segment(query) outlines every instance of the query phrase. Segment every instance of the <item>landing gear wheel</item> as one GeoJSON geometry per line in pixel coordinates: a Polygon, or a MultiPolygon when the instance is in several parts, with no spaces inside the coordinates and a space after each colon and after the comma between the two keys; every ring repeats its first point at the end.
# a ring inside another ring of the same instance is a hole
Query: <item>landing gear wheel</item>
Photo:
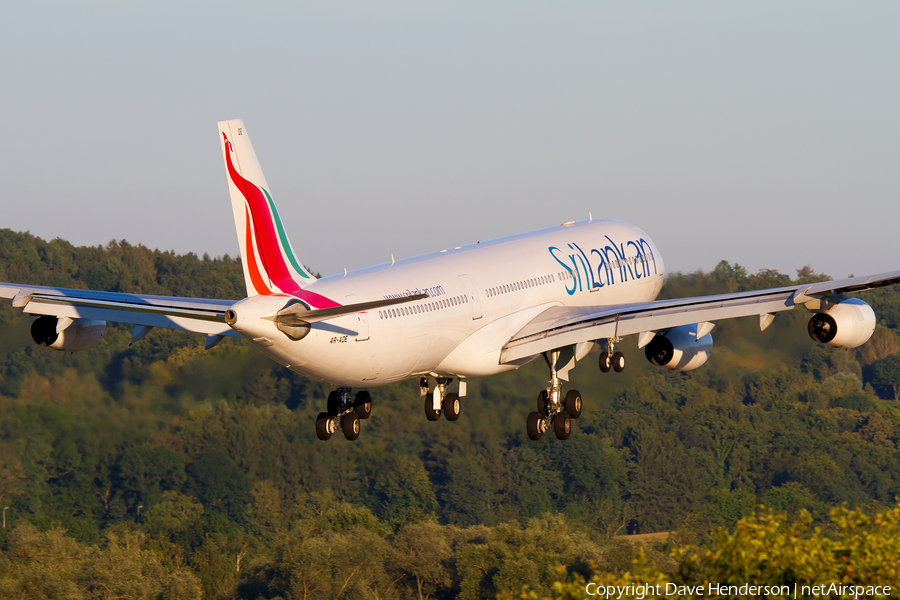
{"type": "Polygon", "coordinates": [[[575,390],[570,390],[567,394],[564,401],[564,406],[565,410],[571,417],[576,419],[580,417],[582,410],[582,399],[579,391],[575,390]]]}
{"type": "Polygon", "coordinates": [[[615,372],[622,372],[625,367],[625,358],[623,353],[618,351],[613,354],[611,360],[612,366],[615,372]]]}
{"type": "Polygon", "coordinates": [[[329,440],[333,432],[332,429],[332,423],[331,416],[327,413],[319,413],[316,422],[316,433],[319,440],[329,440]]]}
{"type": "Polygon", "coordinates": [[[424,407],[426,418],[430,421],[435,421],[439,420],[441,412],[440,410],[433,410],[433,400],[430,396],[425,399],[424,407]]]}
{"type": "Polygon", "coordinates": [[[372,410],[372,400],[368,391],[361,391],[356,394],[354,401],[354,410],[360,419],[368,419],[372,410]]]}
{"type": "Polygon", "coordinates": [[[541,427],[543,419],[542,415],[537,412],[532,412],[528,414],[526,423],[527,427],[526,428],[529,439],[537,441],[541,439],[543,434],[541,427]]]}
{"type": "Polygon", "coordinates": [[[448,421],[455,421],[459,418],[461,410],[461,403],[458,394],[454,393],[448,393],[445,397],[442,404],[442,411],[445,417],[448,421]]]}
{"type": "Polygon", "coordinates": [[[327,400],[327,409],[329,415],[335,416],[339,414],[340,408],[340,403],[341,401],[340,396],[337,391],[333,391],[329,393],[327,400]]]}
{"type": "Polygon", "coordinates": [[[344,435],[347,440],[355,440],[358,438],[361,428],[359,416],[354,412],[350,412],[343,417],[342,427],[344,435]]]}
{"type": "Polygon", "coordinates": [[[547,390],[540,390],[537,400],[537,412],[543,417],[548,416],[549,412],[549,396],[547,390]]]}
{"type": "Polygon", "coordinates": [[[553,425],[556,436],[559,440],[564,440],[568,439],[571,433],[571,422],[569,414],[564,411],[556,414],[553,418],[553,425]]]}
{"type": "Polygon", "coordinates": [[[606,373],[610,371],[611,366],[611,361],[610,356],[608,352],[605,351],[600,354],[599,361],[599,367],[602,373],[606,373]]]}

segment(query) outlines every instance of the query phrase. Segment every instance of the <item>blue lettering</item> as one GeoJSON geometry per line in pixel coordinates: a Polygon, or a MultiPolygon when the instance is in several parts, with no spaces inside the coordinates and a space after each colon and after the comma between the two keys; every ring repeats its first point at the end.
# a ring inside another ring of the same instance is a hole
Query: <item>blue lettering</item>
{"type": "Polygon", "coordinates": [[[563,251],[556,247],[548,247],[550,254],[569,275],[573,285],[566,284],[566,291],[571,296],[577,291],[582,291],[586,288],[590,290],[616,284],[615,270],[618,270],[619,282],[626,282],[630,279],[639,279],[651,276],[651,261],[653,274],[659,273],[652,247],[645,239],[629,240],[618,245],[609,236],[605,236],[608,244],[600,248],[592,248],[588,254],[576,243],[569,243],[567,247],[577,253],[565,255],[568,262],[559,254],[563,251]],[[635,250],[634,256],[626,256],[626,248],[635,250]],[[595,256],[598,264],[595,270],[592,261],[595,256]]]}
{"type": "MultiPolygon", "coordinates": [[[[559,252],[559,249],[555,247],[549,247],[548,249],[555,260],[571,275],[572,273],[572,269],[555,255],[554,252],[555,251],[559,252]]],[[[571,290],[568,288],[568,284],[566,284],[566,290],[569,295],[573,295],[576,290],[576,285],[573,278],[573,286],[571,290]]]]}
{"type": "MultiPolygon", "coordinates": [[[[642,251],[646,247],[647,251],[653,263],[654,274],[658,273],[654,255],[652,249],[647,241],[642,238],[639,240],[642,251]]],[[[647,270],[649,275],[649,261],[647,261],[647,270]]]]}
{"type": "Polygon", "coordinates": [[[606,276],[607,282],[610,282],[609,275],[609,268],[606,262],[605,256],[600,251],[596,249],[592,249],[591,254],[592,256],[596,253],[599,258],[600,258],[600,262],[597,268],[597,274],[599,282],[597,286],[603,288],[606,284],[603,279],[603,275],[605,272],[606,276]],[[601,269],[603,270],[601,274],[601,269]]]}
{"type": "Polygon", "coordinates": [[[591,265],[590,261],[588,257],[585,253],[578,245],[573,243],[573,244],[578,250],[583,258],[583,264],[585,264],[585,269],[590,275],[590,289],[601,287],[597,282],[594,276],[594,272],[591,265]]]}
{"type": "MultiPolygon", "coordinates": [[[[587,283],[587,275],[590,271],[585,264],[584,261],[579,254],[577,257],[582,266],[582,268],[585,272],[585,283],[587,283]]],[[[579,270],[579,291],[583,291],[583,287],[581,281],[581,273],[579,270]]]]}
{"type": "Polygon", "coordinates": [[[628,241],[627,246],[635,248],[636,252],[636,256],[634,257],[635,263],[635,267],[634,272],[635,278],[640,278],[646,275],[646,265],[643,265],[643,269],[640,268],[639,262],[643,264],[643,261],[641,261],[641,251],[639,246],[633,241],[628,241]]]}

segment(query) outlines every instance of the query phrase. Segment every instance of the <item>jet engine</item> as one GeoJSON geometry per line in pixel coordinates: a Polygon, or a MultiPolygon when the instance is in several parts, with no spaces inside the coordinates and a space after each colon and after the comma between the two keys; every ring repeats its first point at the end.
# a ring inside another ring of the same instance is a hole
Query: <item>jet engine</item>
{"type": "Polygon", "coordinates": [[[680,371],[687,371],[695,369],[703,365],[709,359],[713,344],[712,334],[708,333],[697,340],[697,324],[675,327],[659,333],[645,346],[645,355],[651,363],[668,369],[680,371]]]}
{"type": "Polygon", "coordinates": [[[874,332],[876,321],[875,313],[868,304],[858,298],[844,298],[834,302],[824,301],[821,309],[813,315],[808,324],[808,331],[811,338],[817,342],[834,347],[845,348],[855,348],[866,342],[874,332]]]}
{"type": "Polygon", "coordinates": [[[32,323],[31,330],[31,335],[35,343],[57,350],[74,352],[88,349],[96,345],[104,335],[106,322],[101,320],[81,319],[63,319],[70,322],[59,331],[60,319],[52,316],[41,316],[32,323]]]}

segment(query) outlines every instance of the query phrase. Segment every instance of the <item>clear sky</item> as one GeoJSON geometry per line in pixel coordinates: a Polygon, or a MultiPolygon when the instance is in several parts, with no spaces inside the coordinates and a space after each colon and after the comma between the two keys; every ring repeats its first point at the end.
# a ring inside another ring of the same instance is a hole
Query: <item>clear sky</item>
{"type": "Polygon", "coordinates": [[[343,2],[27,1],[5,5],[0,43],[0,104],[5,118],[0,148],[1,226],[95,246],[117,238],[177,252],[238,253],[215,121],[243,118],[295,248],[305,263],[326,274],[458,245],[594,216],[624,219],[644,229],[659,246],[670,270],[711,269],[720,259],[789,273],[806,264],[835,277],[900,269],[898,234],[900,188],[900,2],[791,2],[413,1],[343,2]]]}

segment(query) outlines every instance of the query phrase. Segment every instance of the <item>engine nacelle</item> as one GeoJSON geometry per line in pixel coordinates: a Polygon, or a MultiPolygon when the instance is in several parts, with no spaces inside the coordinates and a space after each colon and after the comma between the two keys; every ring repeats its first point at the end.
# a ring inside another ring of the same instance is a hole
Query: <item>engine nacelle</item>
{"type": "Polygon", "coordinates": [[[31,335],[35,343],[57,350],[74,352],[88,349],[96,345],[104,335],[106,322],[101,320],[81,319],[73,319],[62,331],[56,332],[60,321],[57,317],[49,316],[41,316],[32,323],[31,335]]]}
{"type": "Polygon", "coordinates": [[[657,334],[645,348],[645,355],[651,363],[668,369],[680,371],[687,371],[695,369],[703,365],[709,358],[713,345],[712,335],[708,333],[697,340],[697,324],[675,327],[657,334]]]}
{"type": "Polygon", "coordinates": [[[833,303],[827,302],[823,303],[822,310],[818,311],[813,315],[808,324],[808,331],[811,338],[817,342],[834,347],[845,348],[855,348],[869,340],[873,333],[876,325],[876,317],[872,308],[862,300],[855,298],[845,298],[833,303]]]}

